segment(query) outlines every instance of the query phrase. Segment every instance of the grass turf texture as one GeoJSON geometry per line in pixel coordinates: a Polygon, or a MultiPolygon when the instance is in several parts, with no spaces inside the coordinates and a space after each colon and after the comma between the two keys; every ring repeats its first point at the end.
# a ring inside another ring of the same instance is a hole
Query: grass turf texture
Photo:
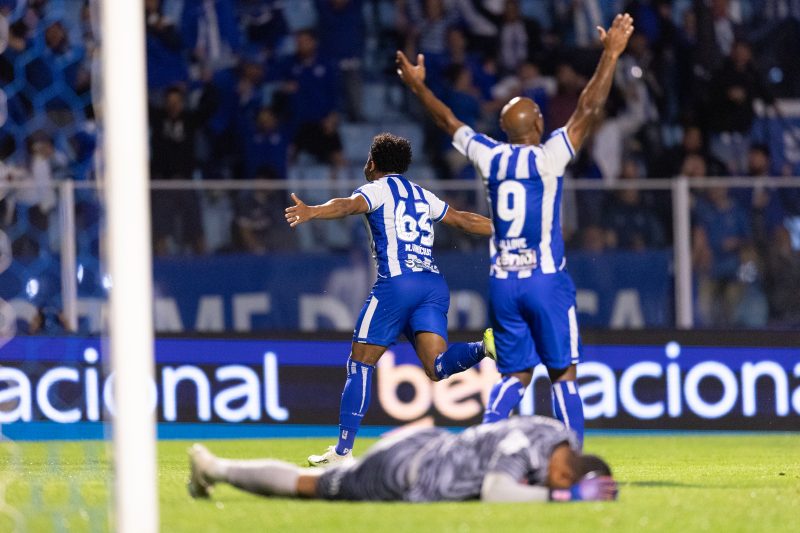
{"type": "MultiPolygon", "coordinates": [[[[259,498],[226,486],[218,487],[211,501],[191,501],[186,491],[188,441],[163,441],[159,443],[159,486],[162,530],[171,532],[226,531],[459,531],[595,531],[601,529],[620,531],[796,531],[800,509],[800,435],[780,434],[595,436],[588,434],[587,451],[606,457],[621,485],[620,501],[608,503],[484,504],[477,502],[425,504],[387,503],[340,503],[259,498]]],[[[108,530],[105,505],[109,497],[104,443],[51,443],[0,444],[0,489],[5,488],[5,499],[10,505],[0,506],[0,531],[13,531],[12,506],[21,512],[26,531],[101,531],[108,530]]],[[[270,456],[301,464],[307,455],[323,449],[330,441],[315,439],[210,441],[207,445],[218,455],[241,458],[270,456]]],[[[360,439],[357,450],[364,450],[374,440],[360,439]]]]}

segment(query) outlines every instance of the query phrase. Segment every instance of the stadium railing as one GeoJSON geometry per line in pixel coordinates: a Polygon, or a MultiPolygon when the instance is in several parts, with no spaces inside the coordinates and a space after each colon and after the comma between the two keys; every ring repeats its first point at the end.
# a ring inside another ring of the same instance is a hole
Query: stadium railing
{"type": "MultiPolygon", "coordinates": [[[[565,180],[562,219],[565,230],[570,268],[579,288],[579,307],[596,308],[598,296],[581,292],[582,279],[603,274],[592,267],[598,256],[618,254],[619,261],[630,266],[643,258],[640,252],[660,250],[666,257],[665,279],[668,301],[660,313],[668,315],[656,326],[686,329],[726,325],[726,321],[711,323],[703,315],[702,297],[724,299],[726,290],[717,287],[704,297],[702,278],[714,275],[697,271],[697,250],[692,241],[698,210],[708,209],[698,199],[715,190],[787,192],[800,197],[800,180],[796,178],[682,178],[668,179],[621,180],[610,183],[598,180],[565,180]],[[639,211],[652,211],[663,235],[660,239],[633,244],[622,254],[608,250],[623,248],[621,235],[613,235],[607,223],[609,208],[624,191],[635,191],[644,196],[635,202],[639,211]]],[[[329,254],[345,255],[346,250],[364,248],[359,219],[336,223],[315,223],[290,231],[283,218],[283,210],[292,191],[309,203],[322,202],[333,196],[347,195],[364,183],[351,172],[337,179],[317,179],[319,172],[293,172],[293,179],[282,181],[152,181],[152,193],[155,233],[166,235],[162,253],[168,261],[178,258],[183,266],[226,255],[268,257],[292,252],[309,262],[329,254]],[[191,238],[198,226],[203,245],[194,246],[191,238]],[[251,233],[249,240],[241,236],[243,228],[251,233]]],[[[95,332],[101,330],[105,295],[111,281],[104,272],[100,246],[102,219],[99,183],[63,181],[51,186],[56,198],[55,207],[35,221],[30,215],[31,208],[13,200],[26,186],[3,184],[6,215],[2,229],[7,238],[1,240],[6,271],[0,275],[0,295],[8,304],[3,311],[15,314],[4,324],[13,324],[16,318],[26,322],[46,308],[57,307],[65,330],[95,332]]],[[[418,182],[460,208],[487,213],[485,191],[478,181],[438,181],[422,179],[418,182]]],[[[436,243],[440,254],[469,252],[471,257],[485,256],[485,244],[477,239],[466,239],[438,227],[436,243]]],[[[617,322],[613,318],[598,327],[653,327],[650,319],[617,322]]],[[[233,317],[226,320],[222,330],[264,329],[274,327],[268,323],[252,326],[237,324],[233,317]]],[[[765,258],[760,258],[761,272],[747,272],[747,261],[740,261],[736,277],[763,277],[765,258]]],[[[783,222],[790,239],[798,239],[797,219],[785,214],[783,222]]],[[[341,324],[321,324],[321,328],[346,329],[344,319],[341,324]]],[[[624,276],[609,280],[624,290],[624,276]]],[[[467,321],[466,326],[477,327],[477,320],[467,321]]],[[[636,298],[644,300],[650,297],[641,292],[636,298]]],[[[459,311],[468,313],[466,300],[459,311]]],[[[800,249],[800,243],[792,241],[794,250],[800,249]]]]}

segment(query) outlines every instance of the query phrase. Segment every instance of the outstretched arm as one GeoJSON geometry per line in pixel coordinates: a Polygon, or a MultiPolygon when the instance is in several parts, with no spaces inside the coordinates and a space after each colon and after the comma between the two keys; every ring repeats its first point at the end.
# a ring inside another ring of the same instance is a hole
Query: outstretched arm
{"type": "Polygon", "coordinates": [[[315,218],[326,219],[336,219],[343,218],[350,215],[362,214],[368,212],[369,206],[366,200],[362,195],[358,194],[348,198],[335,198],[321,205],[307,206],[295,193],[290,194],[296,205],[286,208],[285,217],[290,226],[294,227],[315,218]]]}
{"type": "Polygon", "coordinates": [[[403,82],[417,97],[432,117],[437,126],[443,130],[451,137],[464,123],[458,120],[450,108],[435,96],[425,83],[425,66],[423,53],[417,55],[417,65],[412,65],[403,52],[397,50],[396,57],[397,72],[403,82]]]}
{"type": "Polygon", "coordinates": [[[455,228],[467,233],[480,236],[492,236],[492,225],[490,219],[478,214],[470,212],[456,210],[451,207],[447,211],[441,222],[447,225],[455,228]]]}
{"type": "Polygon", "coordinates": [[[627,13],[623,15],[617,15],[608,31],[598,26],[599,36],[604,49],[594,74],[582,92],[575,111],[566,125],[566,130],[573,148],[577,151],[596,123],[603,109],[611,87],[618,58],[625,48],[630,37],[634,30],[632,17],[627,13]]]}

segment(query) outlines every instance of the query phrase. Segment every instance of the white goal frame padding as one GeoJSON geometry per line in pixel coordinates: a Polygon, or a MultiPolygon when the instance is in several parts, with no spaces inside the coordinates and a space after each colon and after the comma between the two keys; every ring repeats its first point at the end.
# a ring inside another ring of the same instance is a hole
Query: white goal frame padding
{"type": "Polygon", "coordinates": [[[158,531],[158,490],[156,472],[156,435],[154,415],[150,408],[150,387],[154,371],[152,300],[152,273],[147,132],[147,110],[144,0],[101,0],[101,19],[102,95],[101,114],[107,230],[106,250],[111,280],[109,325],[111,360],[115,384],[115,416],[113,424],[115,530],[124,533],[154,533],[158,531]]]}

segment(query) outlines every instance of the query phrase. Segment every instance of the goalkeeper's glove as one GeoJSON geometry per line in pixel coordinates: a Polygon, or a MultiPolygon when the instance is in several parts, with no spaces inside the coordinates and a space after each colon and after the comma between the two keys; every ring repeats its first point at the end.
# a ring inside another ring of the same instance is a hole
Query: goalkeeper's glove
{"type": "Polygon", "coordinates": [[[550,499],[553,501],[603,501],[616,500],[618,493],[618,488],[615,480],[610,476],[597,476],[590,473],[568,489],[552,489],[550,493],[550,499]]]}

